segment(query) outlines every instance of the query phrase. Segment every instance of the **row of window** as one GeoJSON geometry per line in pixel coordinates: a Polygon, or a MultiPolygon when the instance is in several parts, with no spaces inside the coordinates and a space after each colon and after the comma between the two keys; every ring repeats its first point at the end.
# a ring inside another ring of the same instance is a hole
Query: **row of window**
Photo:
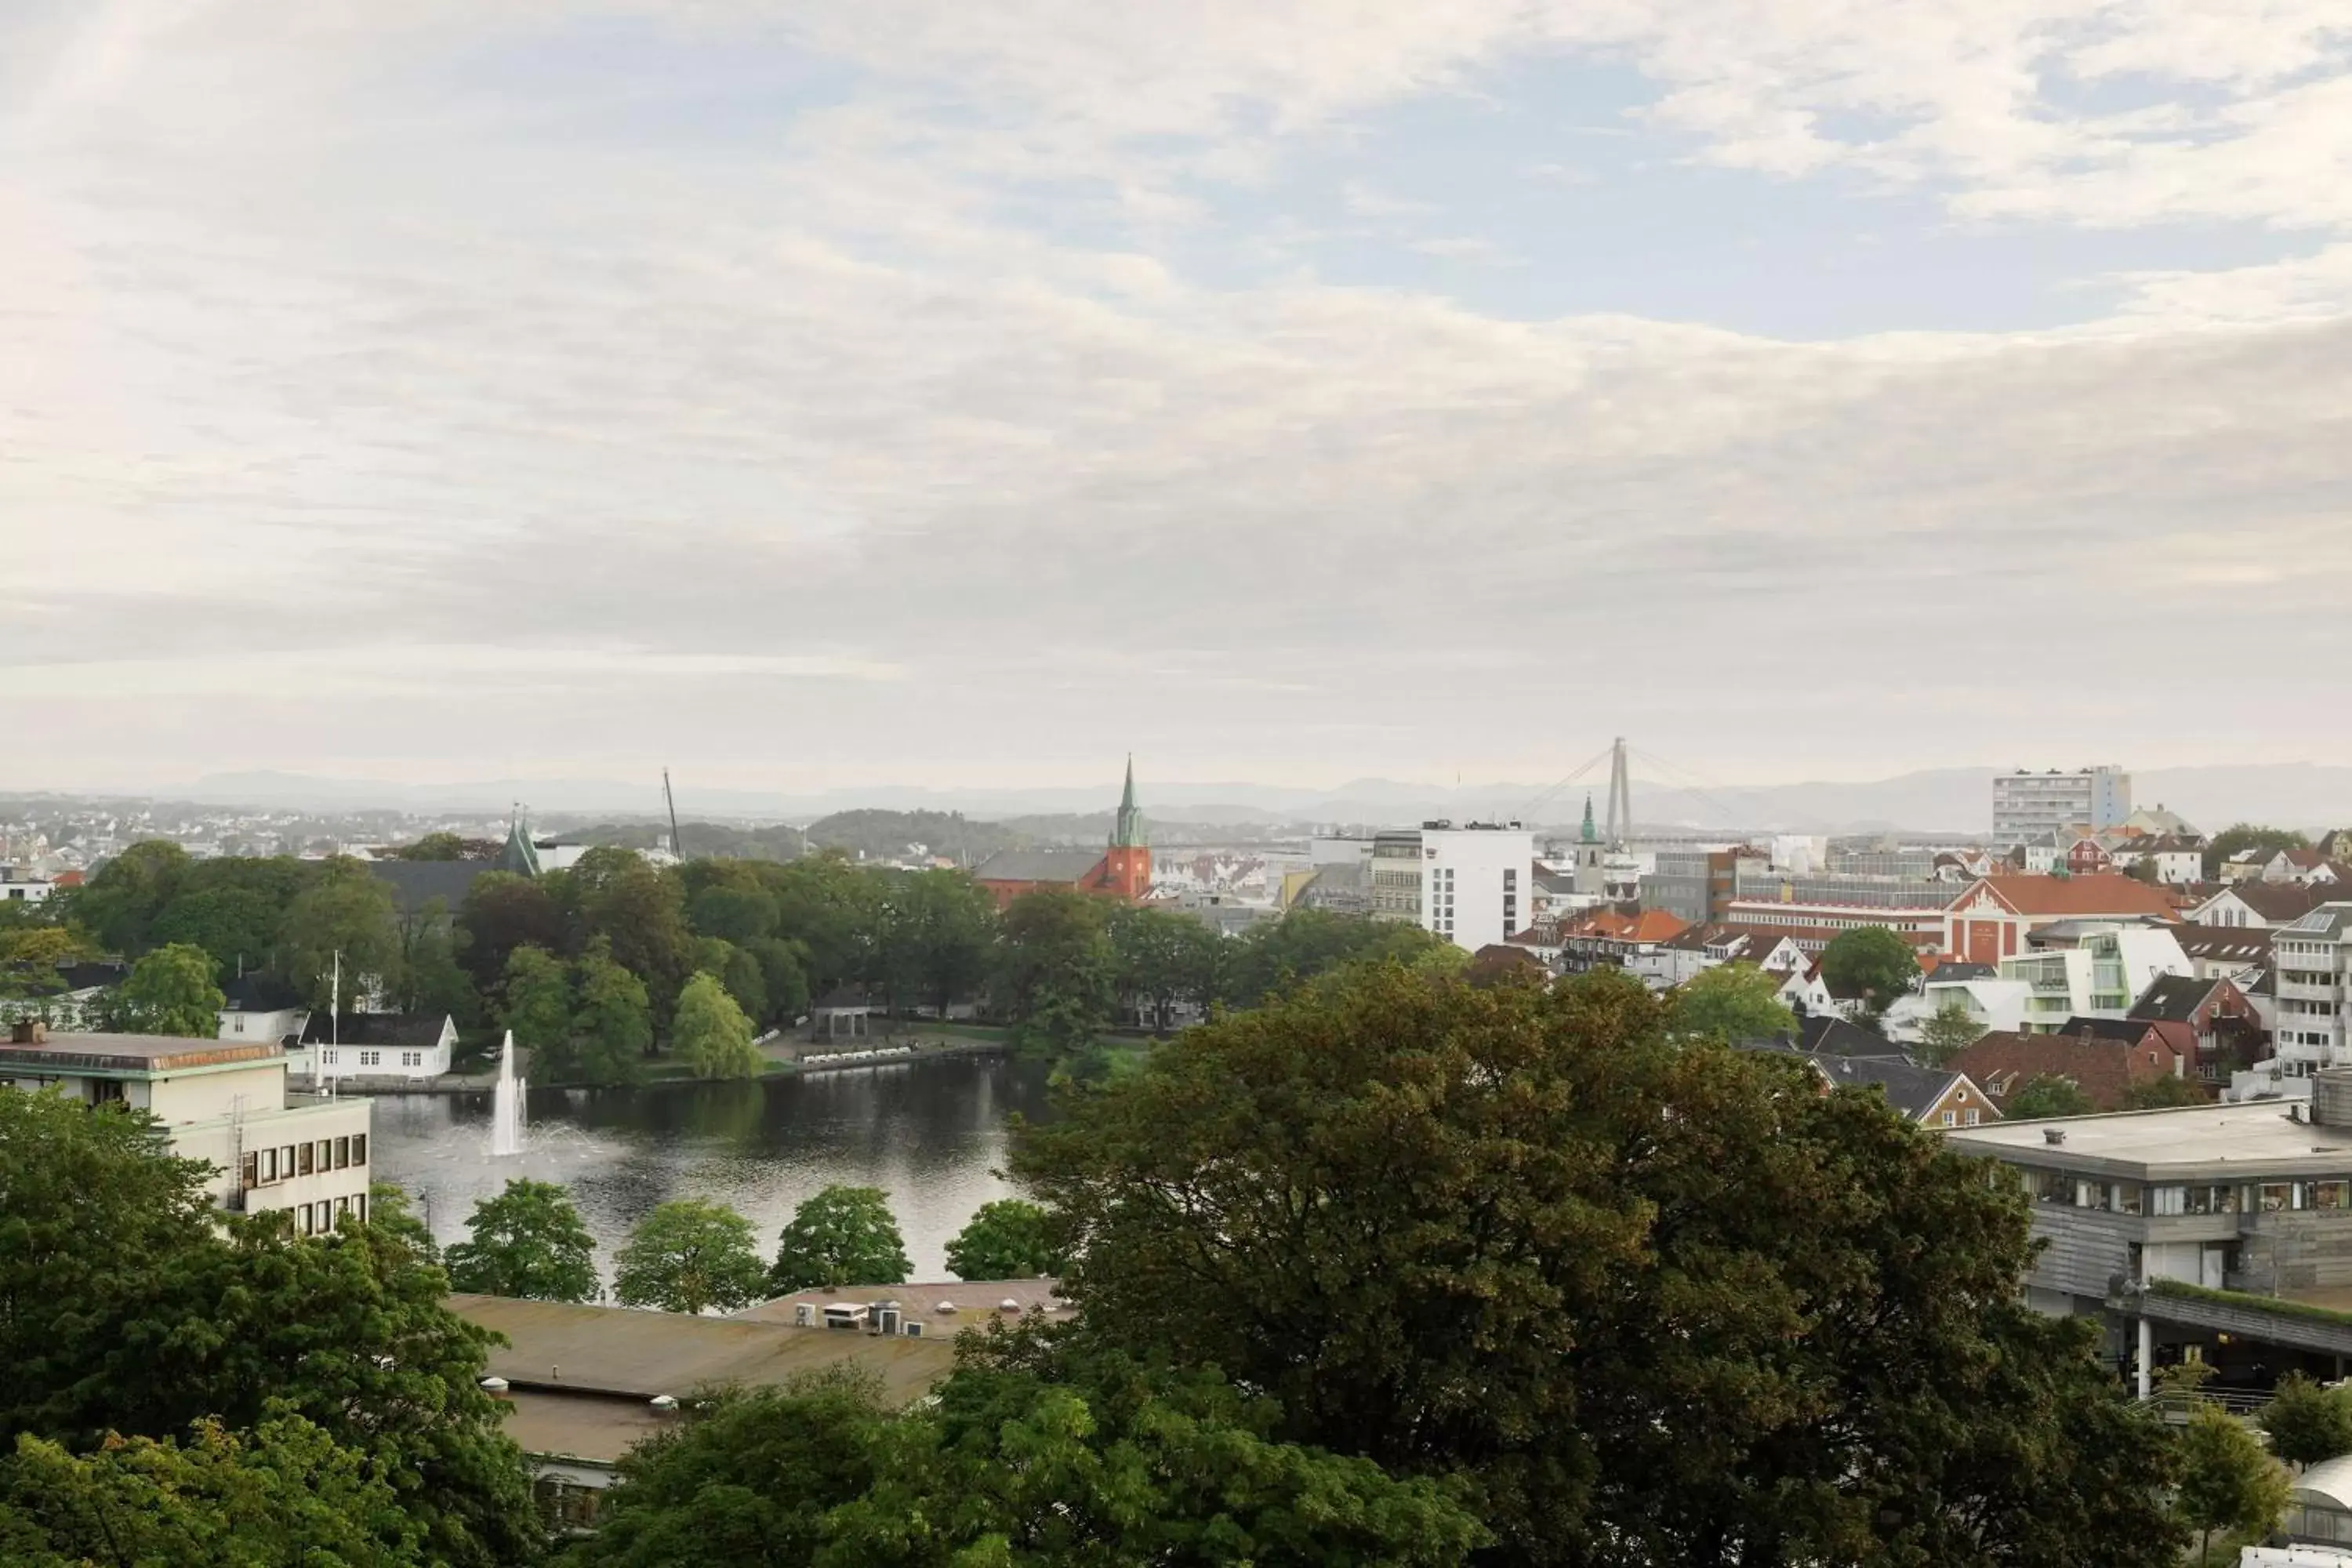
{"type": "Polygon", "coordinates": [[[300,1205],[286,1212],[290,1215],[298,1234],[305,1237],[331,1234],[340,1221],[346,1216],[355,1217],[362,1225],[367,1221],[367,1195],[362,1194],[300,1205]]]}
{"type": "MultiPolygon", "coordinates": [[[[357,1065],[362,1068],[382,1067],[386,1053],[379,1049],[360,1049],[356,1051],[357,1065]]],[[[404,1068],[418,1068],[424,1065],[425,1053],[420,1050],[405,1050],[399,1053],[400,1065],[404,1068]]],[[[341,1065],[341,1050],[328,1049],[322,1052],[323,1065],[333,1067],[341,1065]]]]}
{"type": "Polygon", "coordinates": [[[2352,1210],[2352,1178],[2242,1184],[2147,1184],[2083,1178],[2063,1172],[2019,1172],[2023,1185],[2034,1201],[2102,1212],[2158,1216],[2352,1210]]]}
{"type": "Polygon", "coordinates": [[[242,1186],[247,1189],[316,1173],[366,1165],[368,1134],[362,1133],[245,1152],[242,1160],[242,1186]]]}

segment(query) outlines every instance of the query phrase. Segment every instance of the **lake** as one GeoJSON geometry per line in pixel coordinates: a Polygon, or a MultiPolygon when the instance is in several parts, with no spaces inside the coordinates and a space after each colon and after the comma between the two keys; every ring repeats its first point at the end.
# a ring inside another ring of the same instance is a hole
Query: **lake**
{"type": "Polygon", "coordinates": [[[1016,1192],[992,1173],[1004,1163],[1009,1114],[1041,1120],[1047,1111],[1046,1069],[1040,1064],[970,1057],[738,1083],[673,1085],[631,1089],[530,1091],[525,1152],[499,1162],[488,1157],[488,1095],[374,1097],[375,1177],[405,1188],[442,1244],[462,1239],[473,1205],[517,1175],[564,1184],[599,1246],[599,1268],[609,1288],[613,1254],[636,1222],[659,1203],[690,1195],[726,1204],[753,1222],[763,1258],[773,1256],[778,1233],[798,1203],[830,1183],[885,1188],[904,1236],[915,1281],[946,1280],[945,1247],[982,1204],[1016,1192]]]}

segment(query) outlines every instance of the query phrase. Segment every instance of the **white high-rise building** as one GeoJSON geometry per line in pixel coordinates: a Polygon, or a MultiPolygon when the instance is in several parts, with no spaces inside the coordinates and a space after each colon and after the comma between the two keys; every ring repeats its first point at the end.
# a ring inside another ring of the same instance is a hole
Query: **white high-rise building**
{"type": "Polygon", "coordinates": [[[2352,1065],[2352,1039],[2347,1039],[2347,987],[2352,987],[2352,902],[2330,902],[2272,932],[2276,1014],[2273,1031],[2274,1053],[2284,1077],[2306,1077],[2323,1068],[2352,1065]]]}
{"type": "Polygon", "coordinates": [[[2081,826],[2098,831],[2121,826],[2132,814],[2130,775],[2119,767],[2105,765],[2069,771],[2018,772],[1996,775],[1992,783],[1992,836],[1997,844],[2006,845],[2081,826]]]}
{"type": "Polygon", "coordinates": [[[1449,820],[1426,823],[1418,830],[1391,830],[1377,835],[1371,858],[1374,914],[1380,918],[1412,921],[1470,952],[1498,942],[1532,922],[1535,834],[1518,823],[1453,825],[1449,820]]]}

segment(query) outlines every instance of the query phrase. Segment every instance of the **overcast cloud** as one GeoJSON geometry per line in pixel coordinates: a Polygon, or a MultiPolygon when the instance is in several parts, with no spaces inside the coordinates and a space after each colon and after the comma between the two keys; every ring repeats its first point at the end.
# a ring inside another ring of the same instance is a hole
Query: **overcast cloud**
{"type": "Polygon", "coordinates": [[[1013,785],[1103,776],[1127,749],[1160,779],[1550,778],[1622,732],[1705,778],[1873,777],[1945,763],[2352,761],[2343,713],[2352,582],[2352,35],[2340,0],[1778,0],[1106,5],[1099,0],[14,0],[0,8],[0,509],[10,587],[0,619],[1,784],[156,786],[247,766],[408,780],[643,775],[666,763],[712,786],[1013,785]]]}

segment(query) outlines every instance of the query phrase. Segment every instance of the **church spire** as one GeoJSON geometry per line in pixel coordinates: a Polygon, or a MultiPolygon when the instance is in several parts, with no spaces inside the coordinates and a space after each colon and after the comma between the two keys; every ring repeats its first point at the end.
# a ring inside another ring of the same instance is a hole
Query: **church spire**
{"type": "Polygon", "coordinates": [[[1129,754],[1122,798],[1117,814],[1111,843],[1114,847],[1141,847],[1145,843],[1142,819],[1136,799],[1132,756],[1129,754]]]}
{"type": "Polygon", "coordinates": [[[1580,839],[1582,843],[1590,844],[1597,842],[1597,834],[1591,796],[1589,791],[1584,806],[1580,839]]]}
{"type": "Polygon", "coordinates": [[[541,867],[522,806],[517,803],[507,840],[494,862],[494,869],[535,878],[541,874],[541,867]]]}

